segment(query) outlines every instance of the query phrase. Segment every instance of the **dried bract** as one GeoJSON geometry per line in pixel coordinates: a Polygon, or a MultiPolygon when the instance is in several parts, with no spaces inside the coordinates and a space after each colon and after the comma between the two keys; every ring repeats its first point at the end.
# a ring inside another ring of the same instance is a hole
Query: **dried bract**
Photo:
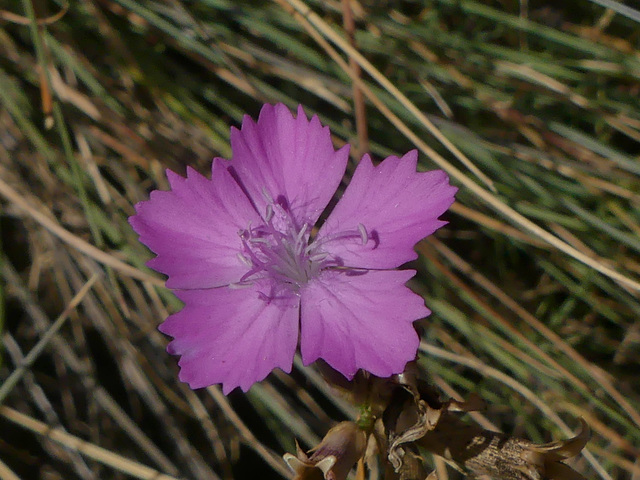
{"type": "Polygon", "coordinates": [[[296,456],[288,453],[283,456],[288,465],[296,473],[295,480],[345,480],[349,472],[358,460],[363,457],[365,451],[367,439],[366,433],[358,427],[354,422],[340,422],[329,431],[319,445],[312,450],[310,457],[297,447],[296,456]]]}
{"type": "MultiPolygon", "coordinates": [[[[581,431],[571,439],[543,444],[535,444],[527,440],[488,430],[461,420],[455,412],[466,412],[484,409],[484,402],[479,397],[473,396],[463,402],[453,400],[441,401],[437,392],[432,386],[420,381],[409,369],[409,373],[392,377],[396,382],[388,404],[374,432],[380,450],[387,453],[388,465],[394,470],[391,475],[387,474],[385,478],[405,480],[424,480],[426,476],[419,452],[426,450],[441,457],[455,469],[473,478],[505,480],[583,480],[582,476],[561,461],[578,455],[591,436],[587,424],[581,418],[581,431]]],[[[433,479],[437,476],[433,473],[427,477],[433,479]]]]}

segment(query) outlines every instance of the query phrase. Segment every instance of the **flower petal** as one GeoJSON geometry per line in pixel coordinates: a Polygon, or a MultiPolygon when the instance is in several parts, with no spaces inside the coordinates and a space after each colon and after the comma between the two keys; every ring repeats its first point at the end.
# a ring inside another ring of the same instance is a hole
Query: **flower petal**
{"type": "Polygon", "coordinates": [[[177,296],[185,303],[185,307],[179,312],[172,315],[159,327],[160,331],[175,338],[166,349],[171,354],[182,356],[179,362],[181,368],[179,378],[195,389],[219,383],[223,383],[223,392],[227,394],[239,385],[246,392],[254,382],[263,380],[275,367],[290,373],[298,337],[299,313],[299,298],[293,294],[267,300],[264,293],[270,286],[264,282],[245,288],[221,288],[201,290],[189,290],[176,292],[177,296]]]}
{"type": "Polygon", "coordinates": [[[385,377],[402,371],[407,362],[414,359],[419,343],[419,338],[412,324],[416,320],[427,316],[430,312],[424,305],[423,299],[404,285],[416,272],[411,270],[397,271],[366,271],[358,272],[339,270],[326,270],[301,290],[301,351],[303,362],[309,364],[321,357],[335,369],[351,379],[359,368],[378,376],[385,377]]]}
{"type": "Polygon", "coordinates": [[[417,153],[414,149],[401,158],[391,156],[374,168],[369,156],[365,155],[359,164],[344,194],[318,233],[317,238],[323,245],[324,251],[341,260],[344,265],[360,268],[395,268],[418,257],[413,248],[416,243],[446,223],[438,219],[454,201],[454,195],[457,189],[449,184],[445,171],[416,172],[417,153]],[[338,234],[345,231],[358,232],[363,226],[368,236],[366,245],[357,234],[346,239],[338,234]]]}
{"type": "Polygon", "coordinates": [[[169,276],[167,288],[210,288],[238,282],[249,268],[239,260],[238,255],[243,247],[238,231],[247,227],[251,221],[261,221],[250,201],[229,173],[223,160],[215,159],[212,168],[212,181],[188,167],[186,179],[168,170],[167,174],[171,187],[171,191],[153,191],[150,200],[136,204],[137,214],[129,218],[129,222],[140,236],[140,240],[159,256],[147,263],[150,267],[169,276]]]}
{"type": "Polygon", "coordinates": [[[265,192],[275,201],[287,203],[300,227],[305,223],[314,224],[334,194],[344,174],[348,157],[348,145],[336,152],[333,147],[328,127],[323,127],[316,115],[309,121],[300,106],[296,119],[284,104],[267,105],[262,108],[257,123],[247,115],[243,118],[241,130],[231,129],[232,167],[260,213],[264,215],[268,201],[265,192]]]}

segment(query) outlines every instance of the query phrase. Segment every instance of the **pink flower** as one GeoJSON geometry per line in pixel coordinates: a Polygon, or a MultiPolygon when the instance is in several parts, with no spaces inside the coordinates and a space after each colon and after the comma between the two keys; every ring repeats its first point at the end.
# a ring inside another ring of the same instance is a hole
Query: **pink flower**
{"type": "Polygon", "coordinates": [[[400,158],[391,156],[375,167],[367,154],[362,158],[344,194],[323,223],[316,225],[343,178],[348,158],[348,145],[335,152],[328,129],[315,116],[309,121],[300,106],[295,118],[285,105],[264,105],[256,122],[246,115],[239,130],[231,128],[232,160],[213,159],[211,181],[188,167],[187,179],[167,170],[171,191],[153,191],[149,201],[138,203],[130,222],[142,242],[158,255],[147,265],[169,276],[166,283],[185,304],[182,310],[170,316],[159,329],[174,338],[167,351],[180,356],[180,379],[195,388],[221,383],[226,394],[239,385],[244,391],[278,367],[289,373],[298,342],[305,365],[320,358],[350,379],[360,368],[382,377],[401,372],[408,361],[414,359],[420,339],[411,323],[430,314],[420,297],[404,286],[416,271],[394,269],[417,257],[413,245],[446,223],[437,219],[453,203],[455,191],[443,171],[416,173],[417,151],[412,151],[400,158]]]}

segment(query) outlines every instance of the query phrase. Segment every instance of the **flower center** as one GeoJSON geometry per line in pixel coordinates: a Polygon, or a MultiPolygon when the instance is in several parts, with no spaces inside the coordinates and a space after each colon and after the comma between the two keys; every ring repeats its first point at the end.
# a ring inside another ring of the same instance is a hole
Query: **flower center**
{"type": "Polygon", "coordinates": [[[256,226],[250,225],[245,229],[238,232],[243,244],[243,250],[237,257],[250,268],[237,285],[250,285],[256,279],[269,278],[296,292],[325,268],[343,267],[341,260],[333,257],[323,251],[322,246],[332,240],[356,240],[366,244],[369,238],[364,226],[360,225],[357,231],[345,232],[327,238],[317,239],[310,242],[311,228],[308,222],[300,226],[292,216],[286,206],[274,201],[267,206],[264,223],[256,226]]]}
{"type": "Polygon", "coordinates": [[[318,249],[315,243],[309,243],[311,228],[306,222],[299,227],[286,208],[277,203],[270,203],[267,208],[264,224],[254,226],[250,225],[239,233],[244,249],[239,255],[240,260],[248,266],[249,270],[242,278],[240,283],[251,283],[252,280],[266,276],[281,283],[290,285],[296,290],[305,284],[319,272],[325,265],[326,254],[318,249]]]}

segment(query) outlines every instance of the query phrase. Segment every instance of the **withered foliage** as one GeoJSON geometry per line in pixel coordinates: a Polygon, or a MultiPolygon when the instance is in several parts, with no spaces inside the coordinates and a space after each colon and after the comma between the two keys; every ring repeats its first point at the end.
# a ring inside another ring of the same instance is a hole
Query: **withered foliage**
{"type": "Polygon", "coordinates": [[[424,460],[424,454],[430,453],[440,456],[453,468],[471,478],[485,480],[584,480],[584,477],[562,462],[579,454],[589,440],[590,430],[585,421],[580,419],[581,427],[576,436],[568,440],[537,444],[525,439],[484,429],[461,419],[459,413],[481,410],[486,406],[481,398],[473,395],[466,401],[442,400],[434,387],[416,377],[414,365],[410,365],[404,373],[385,380],[359,373],[352,383],[340,380],[327,370],[324,375],[355,403],[364,407],[358,422],[343,422],[331,429],[309,457],[298,447],[297,455],[286,454],[284,458],[296,474],[296,480],[324,479],[329,480],[344,480],[353,466],[358,464],[357,480],[365,479],[365,463],[375,469],[382,465],[380,477],[386,480],[437,480],[436,471],[430,472],[424,460]]]}

